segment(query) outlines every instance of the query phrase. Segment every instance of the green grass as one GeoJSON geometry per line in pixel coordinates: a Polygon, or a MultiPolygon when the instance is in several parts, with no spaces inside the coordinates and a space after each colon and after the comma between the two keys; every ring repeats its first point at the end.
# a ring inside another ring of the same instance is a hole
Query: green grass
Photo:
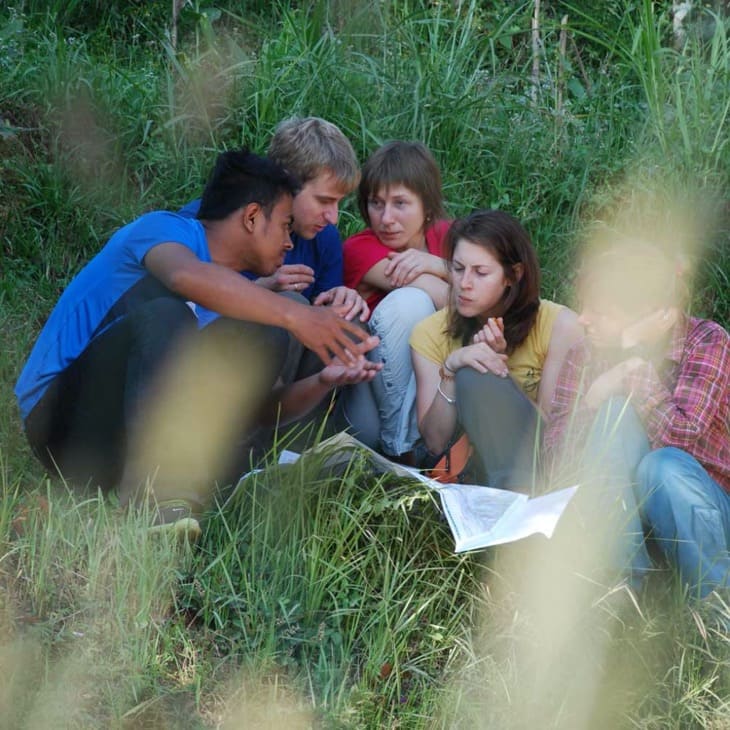
{"type": "MultiPolygon", "coordinates": [[[[356,459],[342,476],[326,475],[312,461],[254,477],[211,517],[198,550],[186,552],[142,532],[143,518],[124,514],[109,497],[79,497],[45,476],[25,444],[11,389],[39,328],[68,280],[120,224],[151,208],[179,206],[198,194],[217,151],[245,143],[262,152],[276,123],[293,113],[322,115],[345,130],[362,160],[387,138],[422,139],[441,164],[449,212],[457,216],[477,206],[499,206],[520,216],[533,236],[542,262],[544,296],[569,301],[577,252],[588,224],[612,209],[633,212],[646,198],[658,202],[659,219],[677,216],[676,198],[725,201],[730,163],[726,137],[729,53],[724,25],[675,49],[666,10],[648,0],[543,4],[539,87],[531,84],[530,3],[368,2],[188,3],[180,14],[177,51],[170,49],[170,3],[156,0],[132,11],[121,2],[27,2],[7,3],[0,11],[0,576],[0,709],[7,727],[260,727],[557,728],[724,728],[730,724],[730,644],[712,626],[712,617],[663,575],[639,601],[623,590],[574,576],[557,544],[533,539],[479,556],[457,556],[433,498],[418,488],[373,475],[356,459]],[[568,56],[558,54],[561,15],[569,15],[568,56]],[[564,608],[558,617],[544,610],[553,604],[564,608]]],[[[720,203],[707,215],[693,309],[730,325],[728,209],[720,203]]],[[[339,223],[345,235],[361,225],[351,198],[339,223]]]]}

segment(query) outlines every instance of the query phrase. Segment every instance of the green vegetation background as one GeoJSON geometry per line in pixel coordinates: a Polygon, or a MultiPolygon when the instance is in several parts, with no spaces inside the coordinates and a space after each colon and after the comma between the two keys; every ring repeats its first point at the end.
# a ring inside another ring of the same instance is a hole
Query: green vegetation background
{"type": "MultiPolygon", "coordinates": [[[[710,9],[691,19],[681,43],[673,32],[668,3],[622,0],[542,3],[537,48],[531,31],[535,2],[377,0],[184,2],[174,23],[169,0],[10,0],[0,8],[0,474],[3,492],[0,508],[0,708],[11,727],[729,727],[728,645],[674,587],[627,617],[612,610],[611,591],[597,591],[574,620],[574,641],[557,654],[550,635],[516,608],[518,579],[509,566],[529,548],[516,546],[481,560],[451,555],[451,542],[429,495],[373,476],[356,460],[343,478],[321,477],[315,465],[257,478],[244,496],[213,520],[199,551],[185,555],[147,539],[108,499],[73,497],[43,475],[24,443],[11,389],[32,342],[65,284],[119,226],[147,210],[180,206],[198,194],[218,150],[246,144],[262,153],[277,122],[294,114],[323,116],[342,127],[361,160],[387,139],[421,139],[432,149],[443,171],[448,211],[457,216],[477,207],[500,207],[520,217],[534,238],[544,271],[543,296],[569,302],[583,225],[615,205],[625,210],[651,199],[657,227],[679,218],[678,198],[706,225],[693,310],[730,324],[727,187],[730,160],[725,125],[730,105],[726,27],[710,9]],[[593,695],[576,681],[576,666],[593,679],[593,695]],[[537,659],[522,656],[524,646],[545,648],[537,659]]],[[[339,227],[346,235],[361,226],[352,199],[345,204],[339,227]]]]}

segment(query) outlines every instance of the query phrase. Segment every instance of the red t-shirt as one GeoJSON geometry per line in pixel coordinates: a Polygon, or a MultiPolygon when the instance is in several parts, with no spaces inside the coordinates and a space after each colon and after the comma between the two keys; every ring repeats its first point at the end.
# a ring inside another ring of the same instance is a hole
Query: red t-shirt
{"type": "MultiPolygon", "coordinates": [[[[388,291],[363,284],[363,278],[374,265],[387,258],[392,249],[383,244],[377,237],[373,230],[368,228],[350,237],[345,241],[343,249],[344,265],[344,286],[355,289],[364,297],[371,311],[387,295],[388,291]]],[[[429,253],[443,258],[443,242],[451,222],[444,220],[439,220],[426,231],[426,246],[429,253]]]]}

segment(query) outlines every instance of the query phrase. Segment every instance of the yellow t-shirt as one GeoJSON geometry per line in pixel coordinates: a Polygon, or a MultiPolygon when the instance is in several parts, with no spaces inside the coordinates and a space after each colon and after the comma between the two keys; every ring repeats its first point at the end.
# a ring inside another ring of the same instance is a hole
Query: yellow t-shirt
{"type": "MultiPolygon", "coordinates": [[[[541,300],[536,321],[525,340],[509,357],[507,363],[511,377],[531,400],[536,401],[544,362],[548,352],[554,322],[562,306],[548,300],[541,300]]],[[[409,341],[412,349],[427,359],[441,366],[450,354],[461,347],[460,340],[449,337],[445,332],[447,320],[447,309],[442,309],[418,323],[414,328],[409,341]]]]}

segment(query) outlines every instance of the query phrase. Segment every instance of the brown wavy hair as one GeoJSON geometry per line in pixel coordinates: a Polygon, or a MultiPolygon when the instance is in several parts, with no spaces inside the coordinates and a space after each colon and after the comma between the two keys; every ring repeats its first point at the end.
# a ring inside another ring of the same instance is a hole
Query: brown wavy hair
{"type": "MultiPolygon", "coordinates": [[[[450,267],[458,241],[463,240],[486,249],[498,260],[509,283],[499,304],[497,316],[503,317],[505,338],[509,354],[524,341],[535,323],[539,309],[540,271],[537,256],[528,233],[518,221],[507,213],[497,210],[478,210],[453,222],[445,238],[445,254],[450,267]],[[517,264],[522,264],[522,274],[519,278],[514,271],[517,264]]],[[[449,336],[459,339],[463,346],[470,344],[475,333],[479,330],[481,325],[476,317],[462,317],[453,303],[453,283],[450,288],[446,331],[449,336]]]]}

